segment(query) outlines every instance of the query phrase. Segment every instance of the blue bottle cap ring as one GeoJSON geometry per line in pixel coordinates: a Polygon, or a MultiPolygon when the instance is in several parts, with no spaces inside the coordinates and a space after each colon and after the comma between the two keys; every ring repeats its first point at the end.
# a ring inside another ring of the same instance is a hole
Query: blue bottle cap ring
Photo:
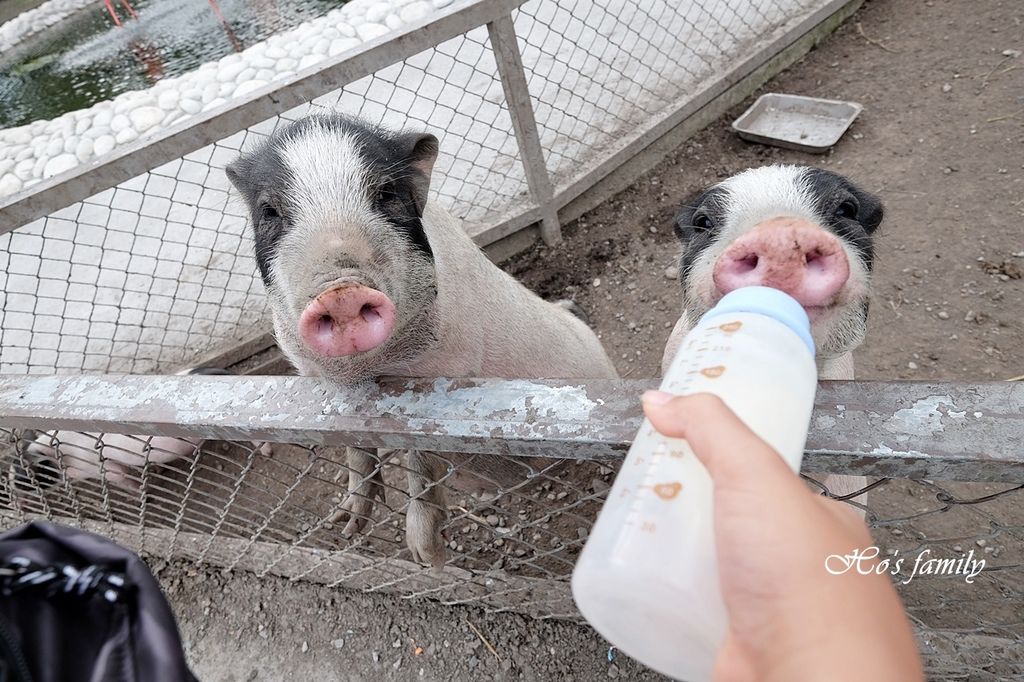
{"type": "Polygon", "coordinates": [[[810,321],[804,308],[791,296],[777,289],[761,286],[750,286],[734,290],[725,295],[711,310],[702,317],[702,321],[709,318],[732,313],[754,313],[769,317],[783,324],[799,336],[804,342],[813,357],[815,348],[810,328],[810,321]]]}

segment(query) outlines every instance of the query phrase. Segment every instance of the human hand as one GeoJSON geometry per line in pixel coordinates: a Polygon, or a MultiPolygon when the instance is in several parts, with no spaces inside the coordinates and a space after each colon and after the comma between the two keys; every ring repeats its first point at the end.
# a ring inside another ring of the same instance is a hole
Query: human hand
{"type": "Polygon", "coordinates": [[[715,662],[716,682],[747,680],[778,680],[788,682],[807,680],[924,680],[914,635],[899,598],[887,574],[848,572],[834,576],[825,570],[826,557],[836,554],[844,556],[873,545],[867,526],[849,506],[812,493],[772,448],[751,431],[718,397],[707,394],[678,397],[651,390],[644,395],[644,412],[656,430],[667,436],[686,439],[713,479],[714,525],[721,588],[731,628],[715,662]]]}

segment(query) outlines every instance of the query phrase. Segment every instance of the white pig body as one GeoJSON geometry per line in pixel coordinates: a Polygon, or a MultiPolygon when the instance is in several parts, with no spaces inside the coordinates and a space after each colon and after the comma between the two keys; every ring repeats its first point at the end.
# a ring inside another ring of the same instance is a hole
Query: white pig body
{"type": "MultiPolygon", "coordinates": [[[[437,139],[427,134],[391,132],[338,114],[305,118],[275,132],[265,143],[231,163],[226,172],[250,209],[257,263],[268,293],[278,344],[301,374],[328,378],[342,384],[391,377],[614,378],[615,369],[592,330],[561,305],[543,301],[493,264],[466,234],[460,222],[428,198],[430,174],[439,149],[437,139]]],[[[450,465],[497,484],[523,477],[543,462],[513,462],[507,458],[410,452],[406,458],[411,499],[406,514],[406,539],[414,559],[437,567],[445,562],[445,544],[441,531],[448,514],[441,480],[449,481],[450,465]]],[[[336,518],[349,520],[343,531],[346,535],[364,530],[376,499],[385,496],[379,460],[372,452],[349,448],[349,494],[336,518]]]]}

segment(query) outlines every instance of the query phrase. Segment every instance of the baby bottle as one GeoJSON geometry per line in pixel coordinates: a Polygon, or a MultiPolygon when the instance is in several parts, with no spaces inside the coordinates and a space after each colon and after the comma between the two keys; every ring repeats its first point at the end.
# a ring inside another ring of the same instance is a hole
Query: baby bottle
{"type": "MultiPolygon", "coordinates": [[[[660,435],[645,419],[615,480],[572,575],[572,592],[580,612],[604,638],[644,664],[673,678],[694,682],[710,681],[715,658],[727,630],[727,617],[718,581],[712,517],[712,481],[685,441],[660,435]]],[[[818,378],[808,317],[798,302],[778,289],[748,286],[729,293],[687,334],[662,382],[660,390],[674,394],[712,393],[720,397],[748,427],[775,449],[795,472],[800,468],[818,378]]]]}

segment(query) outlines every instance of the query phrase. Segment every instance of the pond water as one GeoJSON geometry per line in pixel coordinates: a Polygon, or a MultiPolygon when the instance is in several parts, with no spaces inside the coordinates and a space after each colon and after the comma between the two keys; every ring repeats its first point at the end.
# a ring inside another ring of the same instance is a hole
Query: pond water
{"type": "Polygon", "coordinates": [[[19,126],[41,119],[51,119],[68,112],[85,108],[128,91],[149,88],[159,80],[185,73],[234,51],[239,51],[274,34],[322,15],[344,4],[344,0],[151,0],[135,0],[131,3],[139,19],[130,19],[118,2],[113,3],[123,21],[123,27],[116,27],[101,0],[28,39],[0,55],[0,128],[19,126]]]}

